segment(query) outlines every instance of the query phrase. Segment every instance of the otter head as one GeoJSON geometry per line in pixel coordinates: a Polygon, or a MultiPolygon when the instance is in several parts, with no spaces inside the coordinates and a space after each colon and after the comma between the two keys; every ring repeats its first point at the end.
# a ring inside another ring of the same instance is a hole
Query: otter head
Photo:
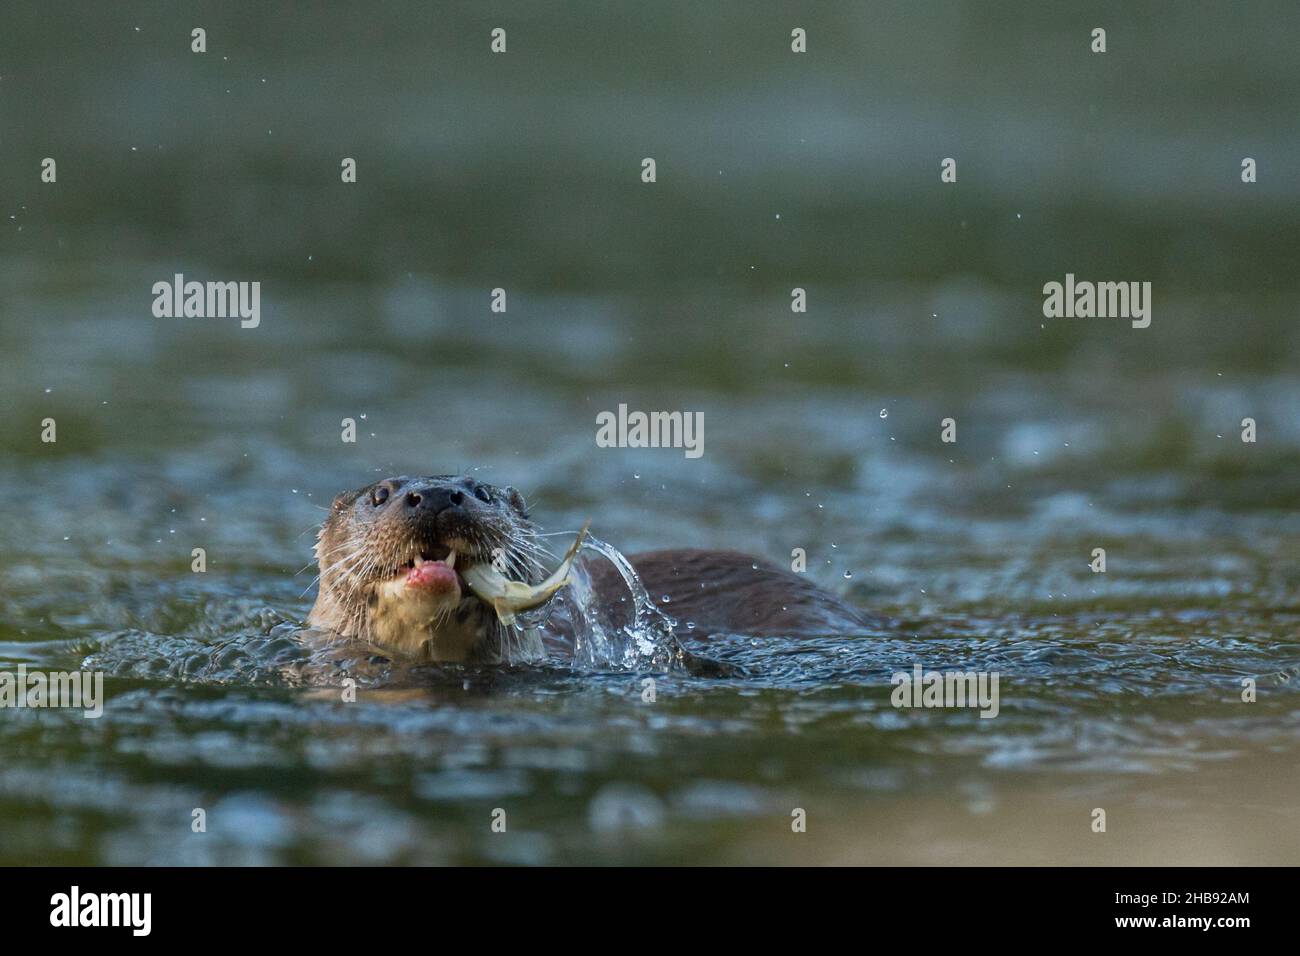
{"type": "Polygon", "coordinates": [[[543,571],[523,497],[513,488],[498,488],[465,476],[393,477],[337,496],[317,539],[316,552],[320,569],[320,592],[309,618],[310,625],[366,640],[404,656],[443,661],[500,660],[510,637],[498,622],[494,611],[471,592],[461,573],[475,564],[488,563],[518,579],[532,581],[543,571]]]}

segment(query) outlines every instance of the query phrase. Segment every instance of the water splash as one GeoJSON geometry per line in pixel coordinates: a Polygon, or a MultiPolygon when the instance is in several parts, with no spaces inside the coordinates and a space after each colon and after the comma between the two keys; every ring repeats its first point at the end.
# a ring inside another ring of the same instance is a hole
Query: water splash
{"type": "Polygon", "coordinates": [[[677,622],[656,606],[627,558],[613,546],[589,534],[580,548],[579,560],[575,565],[572,585],[564,590],[543,610],[544,616],[526,623],[530,625],[541,625],[568,634],[572,641],[572,663],[577,668],[596,671],[615,670],[630,671],[665,670],[684,664],[687,656],[674,635],[677,622]],[[617,570],[628,592],[626,598],[614,607],[596,597],[587,564],[591,558],[608,561],[617,570]]]}

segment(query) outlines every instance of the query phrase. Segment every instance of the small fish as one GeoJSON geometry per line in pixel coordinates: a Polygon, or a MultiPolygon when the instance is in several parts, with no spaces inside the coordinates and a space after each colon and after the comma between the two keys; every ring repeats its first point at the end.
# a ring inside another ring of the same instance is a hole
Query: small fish
{"type": "Polygon", "coordinates": [[[490,564],[478,564],[463,571],[462,576],[470,588],[479,598],[492,605],[501,623],[508,625],[514,624],[516,613],[533,609],[545,604],[558,590],[571,582],[570,574],[573,562],[587,533],[590,523],[589,519],[584,525],[559,566],[545,581],[536,585],[510,580],[490,564]]]}

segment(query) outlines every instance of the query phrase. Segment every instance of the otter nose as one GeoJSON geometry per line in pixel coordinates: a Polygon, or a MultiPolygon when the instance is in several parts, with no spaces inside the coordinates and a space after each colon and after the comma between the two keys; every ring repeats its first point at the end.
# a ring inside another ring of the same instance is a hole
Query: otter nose
{"type": "Polygon", "coordinates": [[[441,487],[436,487],[408,492],[405,497],[406,507],[436,514],[453,507],[457,507],[464,503],[465,495],[460,489],[441,487]]]}

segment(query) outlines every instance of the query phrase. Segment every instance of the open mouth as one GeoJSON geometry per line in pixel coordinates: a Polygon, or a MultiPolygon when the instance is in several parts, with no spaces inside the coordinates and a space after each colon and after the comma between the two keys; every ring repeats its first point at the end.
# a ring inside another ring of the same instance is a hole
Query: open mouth
{"type": "Polygon", "coordinates": [[[442,602],[450,600],[459,601],[463,595],[470,594],[493,608],[501,624],[513,625],[517,613],[541,607],[561,588],[570,583],[573,562],[587,532],[589,521],[582,529],[555,571],[539,584],[513,580],[492,565],[463,557],[450,545],[436,545],[421,547],[405,562],[394,569],[391,576],[380,585],[380,592],[404,604],[413,597],[421,607],[430,599],[442,602]]]}
{"type": "Polygon", "coordinates": [[[430,548],[422,548],[397,567],[389,580],[400,592],[426,594],[430,596],[458,598],[465,590],[465,583],[455,565],[459,556],[454,548],[448,548],[445,544],[430,548]]]}
{"type": "Polygon", "coordinates": [[[401,574],[411,569],[420,567],[427,562],[436,562],[444,564],[448,567],[455,569],[458,556],[456,551],[444,545],[434,545],[427,548],[423,548],[412,556],[407,562],[395,570],[394,574],[401,574]]]}
{"type": "Polygon", "coordinates": [[[424,545],[404,563],[394,568],[388,580],[404,589],[436,595],[458,595],[466,592],[467,586],[461,572],[473,565],[472,561],[448,545],[424,545]]]}

